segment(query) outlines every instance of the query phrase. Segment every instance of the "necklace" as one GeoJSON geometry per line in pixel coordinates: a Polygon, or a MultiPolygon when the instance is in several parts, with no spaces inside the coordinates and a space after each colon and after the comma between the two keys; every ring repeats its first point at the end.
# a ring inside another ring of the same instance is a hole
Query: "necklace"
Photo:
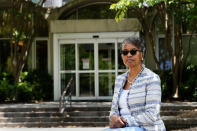
{"type": "Polygon", "coordinates": [[[134,80],[130,81],[129,82],[129,77],[130,75],[128,73],[128,79],[127,80],[130,85],[133,81],[134,80]]]}
{"type": "Polygon", "coordinates": [[[127,80],[130,85],[132,82],[128,80],[127,80]]]}
{"type": "Polygon", "coordinates": [[[140,72],[136,75],[132,81],[129,81],[129,78],[130,74],[128,74],[128,79],[127,80],[129,84],[133,84],[132,83],[136,78],[143,70],[145,68],[142,67],[140,72]]]}

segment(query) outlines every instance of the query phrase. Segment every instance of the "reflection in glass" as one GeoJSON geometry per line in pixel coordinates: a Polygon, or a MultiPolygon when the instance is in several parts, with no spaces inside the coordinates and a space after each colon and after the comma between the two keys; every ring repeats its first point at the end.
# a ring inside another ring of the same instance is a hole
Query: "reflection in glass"
{"type": "Polygon", "coordinates": [[[76,84],[75,79],[75,74],[71,73],[63,73],[65,74],[61,74],[61,94],[62,94],[67,85],[71,78],[72,76],[72,82],[70,86],[69,85],[69,90],[67,92],[66,97],[70,91],[71,93],[72,91],[72,96],[76,96],[76,92],[75,87],[76,84]]]}
{"type": "Polygon", "coordinates": [[[8,39],[6,40],[0,40],[0,72],[6,71],[7,65],[7,60],[10,55],[10,45],[9,41],[11,40],[8,39]]]}
{"type": "MultiPolygon", "coordinates": [[[[164,45],[164,38],[160,38],[159,41],[159,56],[160,66],[162,70],[163,68],[163,67],[164,59],[163,61],[164,55],[164,48],[165,50],[164,45]]],[[[165,69],[169,70],[170,68],[171,70],[171,61],[169,52],[167,52],[166,57],[165,65],[165,69]]]]}
{"type": "Polygon", "coordinates": [[[64,14],[60,16],[61,21],[62,20],[71,19],[77,19],[75,20],[82,19],[114,19],[116,12],[116,11],[109,9],[110,5],[111,4],[95,4],[97,5],[93,4],[95,5],[90,5],[79,8],[77,8],[71,13],[69,13],[65,12],[61,14],[64,14]]]}
{"type": "Polygon", "coordinates": [[[40,41],[36,41],[36,69],[43,71],[47,71],[47,57],[48,59],[47,52],[47,41],[45,40],[38,40],[40,41]]]}
{"type": "Polygon", "coordinates": [[[95,89],[94,82],[94,73],[82,73],[80,74],[79,75],[79,82],[80,92],[80,96],[93,96],[95,95],[94,90],[95,89]]]}
{"type": "Polygon", "coordinates": [[[123,44],[119,43],[118,44],[118,69],[126,69],[126,67],[123,62],[121,54],[121,49],[122,51],[121,46],[123,44]]]}
{"type": "Polygon", "coordinates": [[[80,44],[78,45],[79,57],[79,70],[94,70],[94,45],[92,44],[80,44]]]}
{"type": "Polygon", "coordinates": [[[99,43],[99,67],[100,70],[108,70],[115,69],[115,50],[114,43],[99,43]]]}
{"type": "Polygon", "coordinates": [[[112,96],[113,94],[114,87],[115,81],[115,73],[99,73],[99,96],[112,96]]]}
{"type": "Polygon", "coordinates": [[[63,44],[65,45],[61,45],[60,48],[60,69],[63,70],[75,70],[75,45],[73,44],[63,44]]]}

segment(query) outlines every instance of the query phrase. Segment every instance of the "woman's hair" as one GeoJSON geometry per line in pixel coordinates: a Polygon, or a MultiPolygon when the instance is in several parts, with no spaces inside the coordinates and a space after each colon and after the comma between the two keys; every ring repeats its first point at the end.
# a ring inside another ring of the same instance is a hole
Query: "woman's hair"
{"type": "Polygon", "coordinates": [[[145,56],[146,47],[145,49],[145,44],[144,40],[138,37],[129,37],[127,38],[123,41],[123,42],[121,46],[121,50],[123,50],[125,44],[132,44],[141,50],[141,52],[143,52],[145,56]]]}

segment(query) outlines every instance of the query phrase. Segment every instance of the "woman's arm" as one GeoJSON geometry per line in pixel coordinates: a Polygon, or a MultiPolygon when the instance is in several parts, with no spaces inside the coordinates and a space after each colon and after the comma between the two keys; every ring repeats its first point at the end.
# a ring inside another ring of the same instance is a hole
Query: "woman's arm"
{"type": "Polygon", "coordinates": [[[160,113],[161,95],[161,85],[159,76],[155,75],[153,79],[148,82],[146,89],[146,100],[145,111],[140,113],[137,115],[128,115],[124,117],[127,121],[128,126],[135,126],[150,125],[154,125],[158,118],[160,119],[160,113]]]}
{"type": "Polygon", "coordinates": [[[120,98],[118,98],[120,87],[121,87],[118,77],[117,77],[115,81],[114,93],[113,96],[111,108],[109,119],[110,122],[109,123],[110,128],[118,128],[125,127],[126,125],[126,120],[122,117],[119,115],[118,104],[118,99],[120,98]]]}

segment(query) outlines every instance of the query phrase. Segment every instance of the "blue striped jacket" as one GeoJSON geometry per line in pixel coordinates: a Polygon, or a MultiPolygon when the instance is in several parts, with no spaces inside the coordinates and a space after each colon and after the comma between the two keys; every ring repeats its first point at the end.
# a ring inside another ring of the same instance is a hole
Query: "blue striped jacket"
{"type": "MultiPolygon", "coordinates": [[[[161,95],[161,91],[160,80],[159,76],[147,68],[143,65],[142,71],[141,71],[130,86],[130,90],[127,96],[127,104],[129,109],[131,113],[130,115],[123,115],[123,116],[127,121],[127,126],[131,127],[132,126],[137,126],[142,127],[147,131],[164,131],[166,130],[163,122],[160,116],[161,95]]],[[[119,105],[119,98],[125,84],[129,71],[127,71],[127,72],[121,75],[117,76],[115,83],[114,93],[112,103],[110,114],[110,117],[115,114],[115,115],[119,115],[121,116],[118,105],[119,105]]]]}

